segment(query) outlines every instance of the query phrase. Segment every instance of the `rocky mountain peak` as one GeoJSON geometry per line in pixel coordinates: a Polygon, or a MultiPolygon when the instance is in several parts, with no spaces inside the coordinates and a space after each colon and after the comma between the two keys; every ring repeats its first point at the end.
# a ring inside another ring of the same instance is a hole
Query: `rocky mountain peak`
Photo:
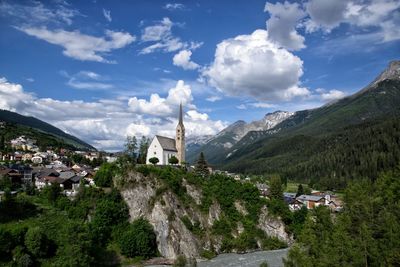
{"type": "Polygon", "coordinates": [[[373,83],[374,84],[384,80],[400,80],[400,62],[398,59],[397,61],[393,61],[389,63],[389,65],[378,77],[373,83]]]}

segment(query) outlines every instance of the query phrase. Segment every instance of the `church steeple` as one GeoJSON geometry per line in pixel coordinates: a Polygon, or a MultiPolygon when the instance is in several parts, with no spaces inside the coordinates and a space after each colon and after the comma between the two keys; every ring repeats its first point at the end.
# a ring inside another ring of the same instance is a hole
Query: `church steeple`
{"type": "Polygon", "coordinates": [[[182,103],[180,103],[179,119],[179,125],[183,125],[183,116],[182,107],[182,103]]]}
{"type": "Polygon", "coordinates": [[[182,103],[180,104],[179,113],[179,120],[178,124],[176,128],[176,135],[175,140],[177,152],[177,157],[179,161],[179,164],[181,164],[185,162],[185,128],[183,122],[183,112],[182,103]]]}

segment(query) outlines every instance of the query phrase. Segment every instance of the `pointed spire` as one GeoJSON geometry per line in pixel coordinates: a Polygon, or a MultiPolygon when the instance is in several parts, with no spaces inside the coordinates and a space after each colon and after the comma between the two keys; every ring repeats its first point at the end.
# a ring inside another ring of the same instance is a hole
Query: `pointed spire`
{"type": "Polygon", "coordinates": [[[179,125],[183,125],[183,116],[182,107],[182,103],[181,101],[180,106],[179,121],[179,125]]]}

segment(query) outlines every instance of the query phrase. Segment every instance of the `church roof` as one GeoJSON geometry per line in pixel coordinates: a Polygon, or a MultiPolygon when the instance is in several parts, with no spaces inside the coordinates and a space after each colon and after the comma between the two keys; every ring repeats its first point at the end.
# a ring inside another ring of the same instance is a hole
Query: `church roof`
{"type": "Polygon", "coordinates": [[[177,152],[175,140],[174,139],[162,136],[156,135],[157,138],[160,144],[164,151],[165,150],[177,152]]]}

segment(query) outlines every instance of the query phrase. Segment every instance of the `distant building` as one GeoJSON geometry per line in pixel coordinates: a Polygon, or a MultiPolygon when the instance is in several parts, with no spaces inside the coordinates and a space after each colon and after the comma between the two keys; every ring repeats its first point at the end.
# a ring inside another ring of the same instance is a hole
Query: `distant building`
{"type": "Polygon", "coordinates": [[[179,118],[179,122],[176,128],[176,134],[175,139],[157,135],[155,136],[149,146],[147,153],[146,163],[150,165],[150,159],[154,157],[158,158],[159,161],[158,164],[165,165],[169,164],[169,159],[173,156],[177,158],[181,165],[185,160],[185,128],[183,123],[183,119],[182,104],[180,106],[179,118]]]}

